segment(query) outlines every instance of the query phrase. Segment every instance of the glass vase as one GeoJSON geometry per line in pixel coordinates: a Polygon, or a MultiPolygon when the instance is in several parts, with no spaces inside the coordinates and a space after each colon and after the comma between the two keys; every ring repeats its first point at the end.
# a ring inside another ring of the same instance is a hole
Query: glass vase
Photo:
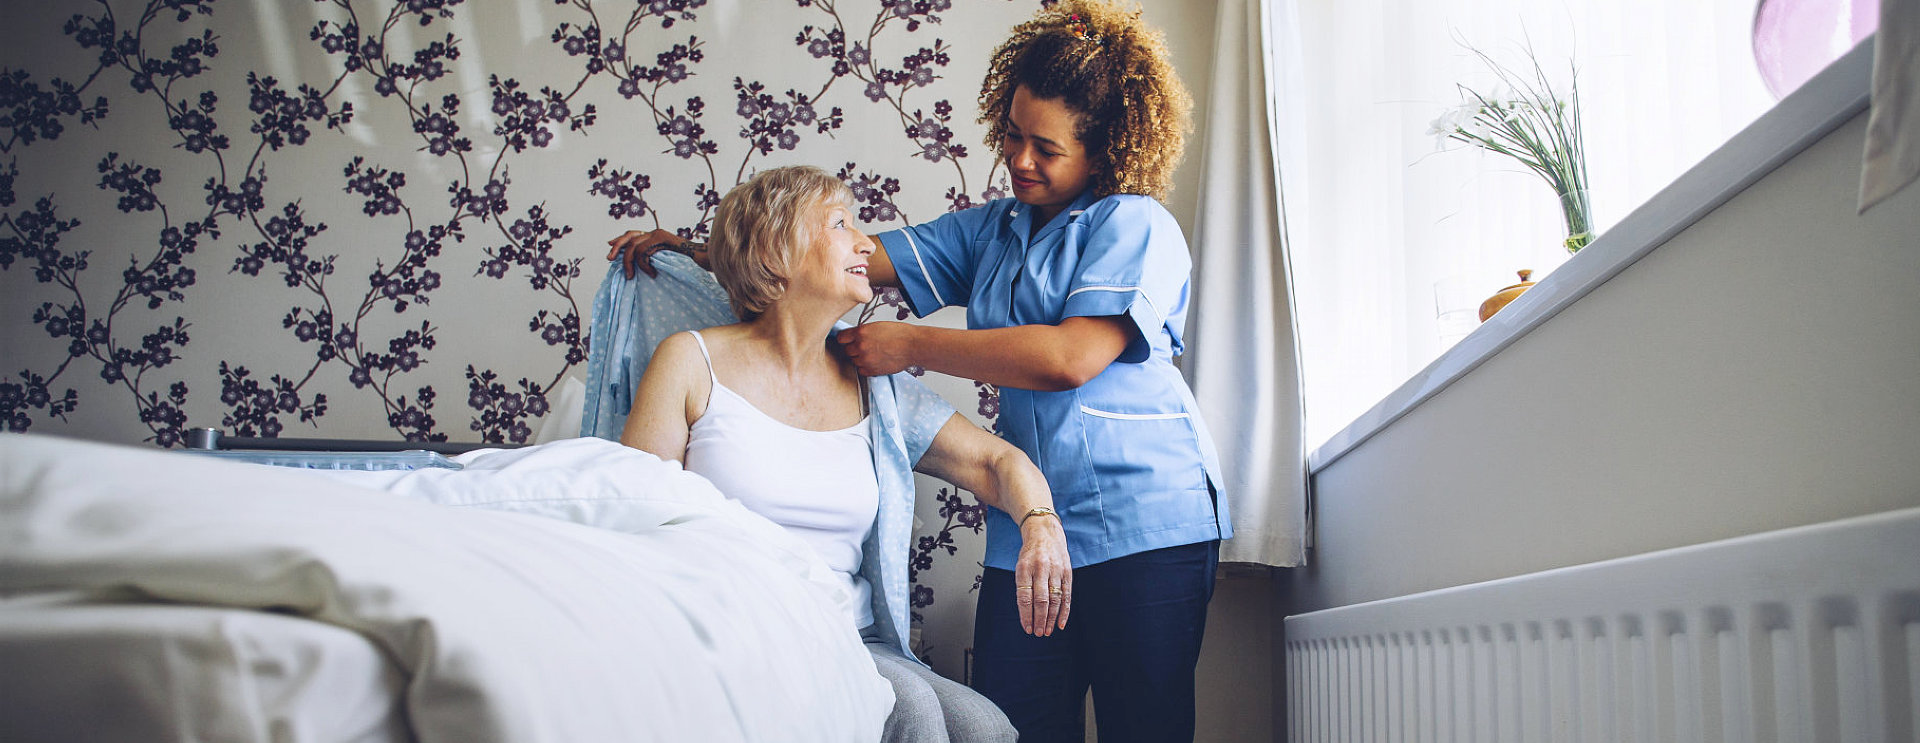
{"type": "Polygon", "coordinates": [[[1583,189],[1560,193],[1562,208],[1568,236],[1563,243],[1569,253],[1576,253],[1592,241],[1594,236],[1591,220],[1591,212],[1588,191],[1583,189]]]}

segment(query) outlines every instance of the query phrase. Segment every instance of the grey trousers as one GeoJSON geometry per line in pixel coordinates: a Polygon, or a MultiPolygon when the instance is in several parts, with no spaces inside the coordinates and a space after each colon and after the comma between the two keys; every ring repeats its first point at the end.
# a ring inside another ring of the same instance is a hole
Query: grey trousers
{"type": "Polygon", "coordinates": [[[983,696],[964,685],[941,676],[917,661],[904,657],[897,648],[869,640],[866,645],[880,674],[891,684],[896,698],[895,705],[885,724],[883,743],[971,743],[975,741],[1009,742],[1017,740],[1018,734],[1001,710],[983,696]]]}

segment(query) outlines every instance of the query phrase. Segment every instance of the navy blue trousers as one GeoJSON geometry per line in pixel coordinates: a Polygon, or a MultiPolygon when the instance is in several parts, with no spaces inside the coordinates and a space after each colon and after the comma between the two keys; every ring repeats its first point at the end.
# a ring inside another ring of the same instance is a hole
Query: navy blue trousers
{"type": "Polygon", "coordinates": [[[1100,743],[1192,741],[1195,724],[1195,672],[1218,560],[1217,540],[1138,553],[1074,570],[1072,604],[1067,628],[1048,637],[1029,636],[1020,628],[1012,571],[988,568],[983,576],[975,623],[973,687],[1001,708],[1019,731],[1022,743],[1082,743],[1085,739],[1084,699],[1091,689],[1100,743]]]}

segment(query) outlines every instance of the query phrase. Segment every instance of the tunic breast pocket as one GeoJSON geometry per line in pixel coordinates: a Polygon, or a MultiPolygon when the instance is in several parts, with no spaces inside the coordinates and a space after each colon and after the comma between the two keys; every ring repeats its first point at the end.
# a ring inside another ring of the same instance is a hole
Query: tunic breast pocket
{"type": "Polygon", "coordinates": [[[1198,436],[1190,415],[1184,412],[1158,413],[1122,413],[1083,405],[1079,406],[1099,488],[1105,493],[1149,500],[1157,500],[1196,490],[1206,491],[1206,477],[1198,443],[1198,436]]]}

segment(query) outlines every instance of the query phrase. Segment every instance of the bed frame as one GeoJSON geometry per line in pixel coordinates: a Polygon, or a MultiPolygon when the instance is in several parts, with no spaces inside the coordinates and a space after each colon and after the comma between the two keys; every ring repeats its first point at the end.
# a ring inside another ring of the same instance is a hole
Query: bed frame
{"type": "Polygon", "coordinates": [[[187,449],[213,451],[237,450],[328,452],[396,452],[422,450],[453,456],[485,448],[509,449],[520,448],[525,444],[473,442],[398,441],[367,439],[281,438],[230,436],[217,428],[193,428],[186,431],[185,444],[187,449]]]}

